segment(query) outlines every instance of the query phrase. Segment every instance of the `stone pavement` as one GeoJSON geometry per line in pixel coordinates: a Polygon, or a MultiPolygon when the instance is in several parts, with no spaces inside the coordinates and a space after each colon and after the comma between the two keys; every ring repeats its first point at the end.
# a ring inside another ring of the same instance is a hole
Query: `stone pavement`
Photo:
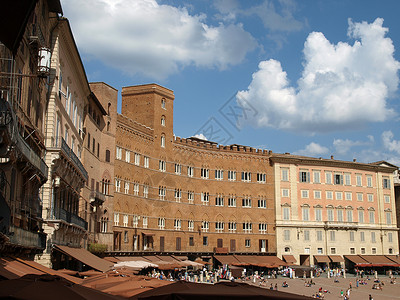
{"type": "MultiPolygon", "coordinates": [[[[344,299],[339,295],[342,288],[344,293],[349,287],[351,281],[352,288],[350,294],[350,300],[369,300],[369,294],[371,294],[374,300],[383,300],[400,299],[400,278],[396,280],[397,284],[390,284],[390,278],[382,276],[378,278],[385,283],[382,290],[371,289],[374,283],[373,279],[368,281],[367,285],[360,285],[356,288],[356,277],[339,278],[339,282],[335,283],[333,278],[320,277],[312,279],[315,284],[310,287],[305,286],[303,278],[290,279],[283,277],[279,277],[276,279],[269,279],[266,283],[266,288],[270,288],[271,282],[274,287],[277,282],[278,290],[301,295],[312,296],[316,294],[321,286],[323,290],[328,290],[330,293],[324,293],[324,299],[344,299]],[[289,285],[289,287],[283,289],[282,284],[285,280],[289,285]]],[[[260,286],[256,282],[254,285],[260,286]]],[[[247,281],[247,283],[253,284],[253,283],[247,281]]],[[[305,280],[309,281],[310,277],[305,280]]]]}

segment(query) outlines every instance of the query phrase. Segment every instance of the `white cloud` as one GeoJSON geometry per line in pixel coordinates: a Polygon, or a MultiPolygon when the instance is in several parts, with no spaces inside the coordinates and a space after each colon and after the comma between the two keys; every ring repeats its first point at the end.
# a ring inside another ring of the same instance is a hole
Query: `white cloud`
{"type": "Polygon", "coordinates": [[[208,141],[207,137],[202,133],[198,134],[197,134],[193,136],[193,137],[203,140],[208,141]]]}
{"type": "Polygon", "coordinates": [[[311,156],[312,157],[320,155],[324,155],[328,153],[329,151],[330,150],[326,147],[322,146],[317,143],[311,142],[310,144],[305,147],[305,148],[294,152],[295,155],[311,156]]]}
{"type": "Polygon", "coordinates": [[[297,81],[297,87],[291,86],[286,73],[279,62],[273,59],[259,62],[259,70],[252,74],[252,81],[247,90],[238,92],[237,97],[238,103],[247,102],[258,110],[258,114],[253,124],[260,127],[272,127],[294,131],[299,131],[312,133],[321,132],[328,132],[360,128],[369,122],[382,122],[395,115],[394,110],[388,107],[386,101],[397,89],[399,81],[397,73],[400,67],[400,63],[394,59],[394,48],[391,38],[384,37],[389,29],[382,27],[384,20],[378,18],[372,23],[353,23],[350,19],[348,35],[356,40],[353,45],[341,42],[335,45],[329,42],[321,32],[314,32],[309,35],[304,45],[304,67],[301,78],[297,81]]]}
{"type": "Polygon", "coordinates": [[[76,0],[63,0],[63,7],[66,17],[70,19],[76,40],[82,53],[100,60],[105,64],[124,71],[129,74],[143,74],[151,78],[161,79],[187,66],[192,65],[200,67],[223,69],[241,63],[248,52],[253,50],[257,45],[256,40],[247,32],[243,28],[241,24],[234,24],[213,26],[207,25],[205,14],[190,15],[186,8],[166,5],[160,5],[154,0],[138,0],[134,1],[126,0],[88,0],[84,1],[76,0]]]}
{"type": "Polygon", "coordinates": [[[333,144],[333,145],[335,148],[335,152],[341,155],[343,155],[347,154],[352,147],[362,146],[366,146],[371,144],[372,142],[373,144],[373,138],[372,136],[368,136],[368,142],[358,141],[353,141],[348,139],[342,140],[344,139],[334,139],[333,144]],[[372,141],[371,139],[372,137],[372,141]]]}
{"type": "Polygon", "coordinates": [[[394,152],[400,155],[400,142],[399,140],[395,140],[393,139],[394,137],[393,133],[390,131],[386,131],[382,133],[382,139],[385,150],[386,149],[392,152],[394,152]]]}

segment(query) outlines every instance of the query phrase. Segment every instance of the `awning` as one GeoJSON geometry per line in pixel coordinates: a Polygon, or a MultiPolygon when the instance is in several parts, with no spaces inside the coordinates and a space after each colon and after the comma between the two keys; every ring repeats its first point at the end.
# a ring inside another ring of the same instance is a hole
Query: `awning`
{"type": "Polygon", "coordinates": [[[226,265],[235,265],[241,263],[232,255],[214,255],[214,258],[220,262],[221,264],[226,265]]]}
{"type": "Polygon", "coordinates": [[[393,261],[383,255],[362,255],[362,258],[368,262],[368,263],[373,264],[386,265],[390,266],[395,264],[393,261]]]}
{"type": "Polygon", "coordinates": [[[345,255],[344,257],[349,260],[355,264],[368,264],[368,262],[360,256],[358,255],[345,255]]]}
{"type": "Polygon", "coordinates": [[[385,255],[385,256],[394,262],[398,264],[400,264],[400,257],[397,255],[385,255]]]}
{"type": "Polygon", "coordinates": [[[326,255],[314,255],[314,259],[319,263],[329,263],[331,262],[328,256],[326,255]]]}
{"type": "Polygon", "coordinates": [[[333,263],[337,263],[344,262],[344,258],[342,256],[338,255],[329,255],[329,257],[333,263]]]}
{"type": "Polygon", "coordinates": [[[35,269],[15,260],[8,258],[0,258],[0,275],[8,279],[16,279],[27,274],[35,274],[39,275],[46,274],[43,272],[35,269]]]}
{"type": "Polygon", "coordinates": [[[67,255],[72,257],[77,260],[92,268],[103,272],[107,271],[111,269],[113,265],[113,263],[112,263],[100,258],[86,250],[82,248],[74,248],[66,246],[56,245],[55,244],[55,249],[67,255]]]}
{"type": "Polygon", "coordinates": [[[155,234],[154,233],[150,233],[142,232],[142,235],[147,236],[155,236],[155,234]]]}
{"type": "Polygon", "coordinates": [[[297,261],[293,255],[282,255],[283,258],[286,263],[291,264],[295,264],[297,261]]]}

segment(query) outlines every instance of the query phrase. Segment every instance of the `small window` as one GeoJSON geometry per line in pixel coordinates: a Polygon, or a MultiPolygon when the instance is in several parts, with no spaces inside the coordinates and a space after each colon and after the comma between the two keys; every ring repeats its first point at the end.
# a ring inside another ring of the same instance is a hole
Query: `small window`
{"type": "Polygon", "coordinates": [[[250,239],[246,239],[245,242],[245,247],[247,248],[251,246],[251,240],[250,239]]]}
{"type": "Polygon", "coordinates": [[[164,126],[165,126],[165,116],[162,116],[161,119],[161,125],[164,126]]]}
{"type": "Polygon", "coordinates": [[[203,236],[203,246],[207,246],[208,244],[208,237],[207,236],[203,236]]]}
{"type": "Polygon", "coordinates": [[[194,237],[192,236],[190,237],[189,238],[189,246],[194,246],[194,237]]]}
{"type": "Polygon", "coordinates": [[[310,181],[310,172],[306,171],[300,171],[299,176],[299,182],[304,183],[309,183],[310,181]]]}
{"type": "Polygon", "coordinates": [[[161,107],[164,109],[166,109],[166,102],[164,98],[162,99],[161,100],[161,107]]]}
{"type": "Polygon", "coordinates": [[[106,162],[110,162],[110,150],[106,150],[105,153],[105,158],[106,162]]]}

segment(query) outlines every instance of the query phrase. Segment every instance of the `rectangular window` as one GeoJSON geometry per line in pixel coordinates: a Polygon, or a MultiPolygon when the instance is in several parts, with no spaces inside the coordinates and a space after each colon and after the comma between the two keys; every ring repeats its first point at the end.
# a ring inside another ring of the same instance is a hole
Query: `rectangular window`
{"type": "Polygon", "coordinates": [[[248,222],[244,222],[243,225],[243,232],[244,232],[248,233],[252,231],[252,223],[248,222]]]}
{"type": "Polygon", "coordinates": [[[352,210],[348,210],[346,211],[347,215],[347,222],[353,222],[353,212],[352,210]]]}
{"type": "Polygon", "coordinates": [[[304,241],[309,241],[310,239],[310,231],[308,230],[304,230],[304,241]]]}
{"type": "Polygon", "coordinates": [[[228,180],[231,181],[236,181],[236,171],[230,170],[228,172],[228,180]]]}
{"type": "Polygon", "coordinates": [[[188,220],[188,231],[194,231],[194,221],[192,220],[188,220]]]}
{"type": "Polygon", "coordinates": [[[332,184],[332,172],[325,172],[325,183],[328,184],[332,184]]]}
{"type": "Polygon", "coordinates": [[[229,222],[228,224],[228,228],[229,232],[236,232],[237,226],[236,222],[229,222]]]}
{"type": "Polygon", "coordinates": [[[145,156],[144,159],[144,168],[149,168],[149,157],[145,156]]]}
{"type": "Polygon", "coordinates": [[[224,223],[222,222],[216,222],[215,225],[215,231],[218,233],[220,233],[224,231],[224,223]]]}
{"type": "Polygon", "coordinates": [[[361,254],[365,254],[366,252],[365,248],[363,248],[365,247],[361,248],[361,254]]]}
{"type": "Polygon", "coordinates": [[[317,190],[315,190],[314,193],[314,199],[321,199],[321,191],[317,190]]]}
{"type": "Polygon", "coordinates": [[[220,206],[220,207],[224,206],[224,198],[222,196],[218,195],[215,199],[215,204],[216,206],[220,206]]]}
{"type": "Polygon", "coordinates": [[[365,232],[360,232],[360,240],[361,242],[365,242],[365,232]]]}
{"type": "Polygon", "coordinates": [[[159,229],[163,230],[165,227],[165,218],[158,218],[158,225],[159,229]]]}
{"type": "Polygon", "coordinates": [[[203,236],[203,246],[207,246],[208,244],[208,237],[207,236],[203,236]]]}
{"type": "Polygon", "coordinates": [[[260,183],[265,183],[266,181],[266,174],[264,173],[257,173],[257,182],[260,183]]]}
{"type": "Polygon", "coordinates": [[[179,219],[174,219],[174,229],[177,230],[181,230],[181,220],[179,219]]]}
{"type": "Polygon", "coordinates": [[[314,171],[313,174],[314,183],[317,184],[321,183],[321,179],[320,176],[321,178],[320,173],[320,171],[314,171]]]}
{"type": "Polygon", "coordinates": [[[391,212],[387,212],[385,213],[386,217],[386,223],[387,225],[391,225],[392,223],[392,219],[391,215],[392,216],[391,212]]]}
{"type": "Polygon", "coordinates": [[[299,174],[299,182],[305,183],[309,183],[310,181],[310,172],[308,171],[300,171],[299,174]]]}
{"type": "Polygon", "coordinates": [[[351,174],[347,173],[344,174],[345,178],[345,185],[347,185],[347,186],[351,185],[351,174]]]}
{"type": "Polygon", "coordinates": [[[134,164],[137,166],[141,165],[140,164],[140,154],[136,153],[134,155],[134,164]]]}
{"type": "Polygon", "coordinates": [[[317,248],[317,254],[323,254],[323,248],[317,248]]]}
{"type": "Polygon", "coordinates": [[[355,254],[355,248],[351,247],[353,248],[350,248],[350,254],[355,254]]]}
{"type": "Polygon", "coordinates": [[[333,209],[329,208],[327,210],[328,221],[334,221],[334,213],[333,209]]]}
{"type": "Polygon", "coordinates": [[[367,187],[372,187],[372,176],[367,176],[367,187]]]}
{"type": "Polygon", "coordinates": [[[383,188],[386,189],[390,189],[390,179],[388,178],[383,178],[383,188]]]}
{"type": "Polygon", "coordinates": [[[281,171],[281,180],[284,181],[289,181],[289,169],[285,168],[282,168],[281,171]]]}
{"type": "Polygon", "coordinates": [[[331,191],[326,191],[326,197],[328,200],[332,200],[333,198],[333,192],[331,191]]]}
{"type": "Polygon", "coordinates": [[[302,220],[305,221],[309,221],[309,207],[302,207],[302,220]]]}
{"type": "Polygon", "coordinates": [[[166,188],[161,186],[159,188],[159,199],[161,200],[165,200],[166,192],[166,188]]]}
{"type": "Polygon", "coordinates": [[[236,198],[232,196],[231,195],[228,199],[228,207],[236,207],[236,198]]]}
{"type": "Polygon", "coordinates": [[[289,189],[282,189],[282,197],[289,197],[289,189]]]}
{"type": "Polygon", "coordinates": [[[342,200],[343,199],[343,195],[342,192],[337,192],[335,193],[336,199],[337,200],[342,200]]]}
{"type": "Polygon", "coordinates": [[[263,234],[265,234],[267,231],[267,224],[265,223],[259,223],[259,232],[263,234]]]}
{"type": "Polygon", "coordinates": [[[120,192],[121,186],[121,181],[120,179],[116,179],[115,182],[115,190],[116,192],[120,192]]]}
{"type": "Polygon", "coordinates": [[[142,220],[143,224],[143,228],[147,228],[148,226],[148,217],[147,216],[143,216],[142,220]]]}
{"type": "Polygon", "coordinates": [[[376,254],[377,250],[376,248],[372,248],[371,250],[372,254],[376,254]]]}
{"type": "Polygon", "coordinates": [[[315,211],[315,220],[318,221],[322,221],[322,209],[320,208],[316,208],[315,211]]]}
{"type": "Polygon", "coordinates": [[[119,213],[114,213],[114,226],[119,226],[119,213]]]}
{"type": "Polygon", "coordinates": [[[144,185],[143,190],[143,194],[144,198],[148,198],[149,186],[148,185],[144,185]]]}
{"type": "Polygon", "coordinates": [[[133,227],[136,228],[138,227],[139,221],[139,216],[135,215],[133,217],[133,227]]]}
{"type": "Polygon", "coordinates": [[[317,241],[322,241],[323,239],[323,232],[320,230],[319,230],[315,233],[317,233],[317,241]]]}
{"type": "Polygon", "coordinates": [[[370,211],[369,214],[369,222],[370,224],[374,224],[375,222],[375,215],[374,211],[370,211]]]}
{"type": "Polygon", "coordinates": [[[367,194],[368,202],[373,202],[374,200],[373,194],[367,194]]]}
{"type": "Polygon", "coordinates": [[[215,170],[215,179],[218,180],[223,180],[223,170],[215,170]]]}
{"type": "Polygon", "coordinates": [[[349,201],[353,200],[352,199],[352,193],[350,192],[345,192],[345,199],[349,201]]]}
{"type": "Polygon", "coordinates": [[[355,232],[354,231],[350,231],[349,234],[349,240],[352,242],[356,241],[355,240],[355,232]]]}
{"type": "Polygon", "coordinates": [[[283,220],[290,220],[290,207],[283,207],[283,220]]]}
{"type": "Polygon", "coordinates": [[[388,242],[391,243],[393,242],[393,234],[391,233],[389,233],[387,234],[388,238],[388,242]]]}
{"type": "Polygon", "coordinates": [[[335,241],[335,231],[330,231],[330,241],[335,241]]]}
{"type": "Polygon", "coordinates": [[[390,196],[388,195],[384,195],[384,199],[385,203],[390,203],[390,196]]]}
{"type": "Polygon", "coordinates": [[[246,182],[250,182],[251,180],[251,173],[249,172],[242,172],[242,181],[246,182]]]}
{"type": "Polygon", "coordinates": [[[341,174],[335,174],[334,177],[334,181],[335,185],[343,185],[343,175],[341,174]]]}
{"type": "Polygon", "coordinates": [[[375,232],[371,232],[371,241],[372,243],[376,243],[376,237],[375,232]]]}
{"type": "Polygon", "coordinates": [[[129,190],[130,186],[129,187],[129,182],[125,182],[125,191],[124,189],[125,194],[129,194],[129,190]]]}
{"type": "Polygon", "coordinates": [[[193,203],[194,199],[194,192],[192,191],[188,191],[188,201],[189,203],[193,203]]]}
{"type": "Polygon", "coordinates": [[[249,239],[245,239],[245,247],[247,248],[251,246],[251,240],[249,239]]]}
{"type": "Polygon", "coordinates": [[[209,177],[209,169],[203,168],[201,168],[201,178],[206,179],[210,178],[209,177]]]}
{"type": "Polygon", "coordinates": [[[258,199],[258,208],[267,208],[267,201],[264,199],[258,199]]]}
{"type": "Polygon", "coordinates": [[[134,195],[138,196],[139,194],[139,184],[138,183],[134,183],[134,195]]]}
{"type": "Polygon", "coordinates": [[[175,201],[177,202],[181,202],[181,198],[182,194],[181,189],[175,189],[174,193],[175,197],[175,201]]]}
{"type": "Polygon", "coordinates": [[[202,221],[201,226],[202,233],[203,232],[208,232],[209,230],[209,221],[202,221]]]}
{"type": "Polygon", "coordinates": [[[207,192],[203,193],[201,193],[201,201],[203,205],[208,205],[209,201],[209,193],[207,192]]]}
{"type": "Polygon", "coordinates": [[[307,190],[301,190],[301,198],[309,198],[309,191],[307,190]]]}
{"type": "Polygon", "coordinates": [[[330,249],[331,254],[336,254],[336,248],[333,247],[331,248],[330,249]]]}
{"type": "Polygon", "coordinates": [[[128,215],[124,214],[126,215],[123,215],[123,226],[126,227],[128,226],[128,215]]]}
{"type": "Polygon", "coordinates": [[[357,193],[357,201],[363,201],[363,193],[357,193]]]}
{"type": "Polygon", "coordinates": [[[181,165],[176,163],[175,164],[175,174],[180,175],[181,173],[181,165]]]}
{"type": "Polygon", "coordinates": [[[362,175],[361,174],[357,174],[356,177],[356,185],[360,187],[361,185],[362,187],[362,175]]]}
{"type": "Polygon", "coordinates": [[[121,148],[117,146],[116,149],[116,159],[117,159],[121,160],[122,158],[122,148],[121,148]]]}
{"type": "Polygon", "coordinates": [[[251,199],[249,198],[243,198],[242,201],[242,207],[249,208],[251,208],[251,199]]]}
{"type": "Polygon", "coordinates": [[[284,239],[285,241],[289,241],[290,239],[290,230],[284,230],[284,239]]]}
{"type": "Polygon", "coordinates": [[[124,242],[127,243],[129,242],[128,231],[124,231],[124,242]]]}
{"type": "Polygon", "coordinates": [[[166,170],[166,162],[162,160],[159,160],[159,169],[161,172],[165,172],[166,170]]]}
{"type": "Polygon", "coordinates": [[[338,222],[342,222],[344,221],[343,218],[343,209],[338,209],[337,212],[337,220],[338,222]]]}
{"type": "Polygon", "coordinates": [[[130,161],[130,151],[126,150],[125,153],[125,161],[129,163],[130,161]]]}
{"type": "Polygon", "coordinates": [[[190,166],[189,165],[187,170],[188,172],[188,177],[193,177],[194,172],[194,168],[190,166]]]}
{"type": "Polygon", "coordinates": [[[364,223],[364,212],[363,210],[359,210],[358,213],[358,222],[360,223],[364,223]]]}

